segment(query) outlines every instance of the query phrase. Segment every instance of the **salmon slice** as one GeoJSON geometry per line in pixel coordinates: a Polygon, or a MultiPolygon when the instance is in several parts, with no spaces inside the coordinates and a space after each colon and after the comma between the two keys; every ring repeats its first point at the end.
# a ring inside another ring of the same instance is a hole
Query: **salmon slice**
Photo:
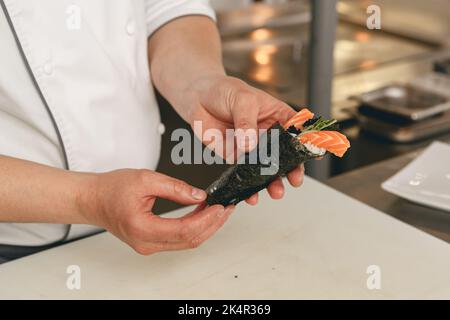
{"type": "Polygon", "coordinates": [[[299,139],[302,144],[309,143],[319,148],[322,148],[335,155],[339,157],[342,157],[350,146],[350,144],[346,136],[336,131],[320,131],[316,132],[312,132],[306,133],[300,136],[299,139]]]}
{"type": "Polygon", "coordinates": [[[299,129],[301,129],[303,124],[314,117],[314,114],[306,108],[305,108],[301,110],[289,120],[288,120],[284,126],[285,129],[289,128],[290,126],[294,126],[299,129]]]}

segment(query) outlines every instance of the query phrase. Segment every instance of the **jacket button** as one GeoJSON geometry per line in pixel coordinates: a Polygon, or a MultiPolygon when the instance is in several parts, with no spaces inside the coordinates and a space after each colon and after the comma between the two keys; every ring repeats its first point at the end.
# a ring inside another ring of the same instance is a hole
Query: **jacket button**
{"type": "Polygon", "coordinates": [[[134,34],[136,29],[135,24],[133,21],[131,21],[127,24],[126,28],[127,34],[131,36],[132,35],[134,34]]]}
{"type": "Polygon", "coordinates": [[[163,135],[165,131],[165,127],[163,123],[160,123],[158,126],[158,133],[161,135],[163,135]]]}
{"type": "Polygon", "coordinates": [[[43,69],[45,73],[45,74],[50,75],[53,73],[53,67],[51,63],[46,63],[43,68],[43,69]]]}

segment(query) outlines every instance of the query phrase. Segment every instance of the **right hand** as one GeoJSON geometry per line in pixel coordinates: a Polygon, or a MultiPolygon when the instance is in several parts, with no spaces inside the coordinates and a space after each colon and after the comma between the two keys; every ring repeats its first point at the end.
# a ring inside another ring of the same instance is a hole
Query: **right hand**
{"type": "Polygon", "coordinates": [[[104,228],[132,247],[138,253],[146,255],[161,251],[189,249],[197,247],[214,234],[225,222],[233,210],[234,206],[225,207],[217,205],[207,207],[204,202],[206,195],[204,191],[193,187],[182,181],[148,170],[123,169],[98,175],[87,192],[84,203],[88,203],[82,210],[86,220],[90,223],[104,228]],[[152,214],[152,208],[157,197],[167,199],[185,205],[199,204],[197,208],[181,218],[165,218],[152,214]]]}

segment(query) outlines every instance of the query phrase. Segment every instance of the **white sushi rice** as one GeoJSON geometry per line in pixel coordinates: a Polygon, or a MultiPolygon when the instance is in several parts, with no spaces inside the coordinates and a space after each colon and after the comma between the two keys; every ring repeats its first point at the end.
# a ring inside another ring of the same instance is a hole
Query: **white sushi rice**
{"type": "Polygon", "coordinates": [[[326,153],[326,149],[318,147],[314,145],[309,142],[305,142],[307,143],[303,144],[308,151],[315,155],[322,156],[326,153]]]}

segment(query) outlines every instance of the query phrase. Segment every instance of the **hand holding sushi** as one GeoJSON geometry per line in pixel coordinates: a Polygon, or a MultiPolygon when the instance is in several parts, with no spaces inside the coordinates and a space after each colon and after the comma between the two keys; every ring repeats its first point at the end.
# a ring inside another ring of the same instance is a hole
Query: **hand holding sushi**
{"type": "Polygon", "coordinates": [[[87,188],[83,198],[80,202],[84,219],[78,222],[96,225],[106,229],[141,254],[146,255],[162,251],[180,250],[198,247],[213,235],[225,222],[233,211],[234,206],[225,207],[220,205],[206,206],[204,202],[206,195],[204,191],[196,188],[180,180],[149,170],[124,169],[95,175],[87,188]],[[152,213],[152,208],[157,198],[161,198],[185,205],[198,205],[194,210],[180,218],[163,218],[152,213]]]}
{"type": "Polygon", "coordinates": [[[274,129],[279,130],[281,140],[280,169],[277,174],[266,176],[260,176],[259,169],[264,165],[242,165],[238,164],[224,173],[222,177],[207,189],[209,195],[207,200],[209,204],[235,204],[243,200],[250,204],[256,204],[258,199],[258,192],[266,188],[273,199],[283,198],[284,190],[282,179],[285,175],[292,186],[300,186],[303,181],[304,170],[303,163],[310,159],[319,159],[329,152],[341,157],[350,145],[346,137],[336,130],[336,121],[317,118],[309,110],[304,109],[297,113],[288,105],[264,92],[248,85],[239,79],[220,74],[216,74],[201,79],[194,82],[185,93],[184,107],[178,111],[195,129],[195,121],[201,121],[204,130],[215,129],[221,132],[225,143],[217,144],[213,141],[209,141],[200,136],[204,144],[213,149],[221,157],[228,160],[235,160],[258,151],[258,135],[236,135],[236,144],[231,148],[227,148],[226,129],[258,132],[258,129],[269,129],[266,137],[270,140],[274,129]],[[221,184],[228,186],[222,188],[221,184]]]}
{"type": "Polygon", "coordinates": [[[69,171],[33,162],[0,155],[0,175],[2,179],[0,190],[0,222],[76,224],[94,225],[106,229],[138,252],[145,255],[160,251],[177,250],[197,247],[213,235],[225,222],[235,207],[216,205],[207,207],[204,203],[206,196],[205,192],[182,181],[150,170],[124,169],[101,173],[69,171]],[[195,209],[186,215],[178,218],[163,218],[152,213],[152,208],[157,198],[163,198],[183,205],[198,205],[195,209]]]}
{"type": "MultiPolygon", "coordinates": [[[[240,129],[244,131],[250,130],[267,129],[277,122],[284,123],[297,113],[288,105],[264,92],[249,85],[239,79],[220,74],[203,78],[195,82],[184,95],[184,102],[176,107],[185,120],[194,126],[194,121],[201,121],[204,131],[210,129],[219,129],[225,136],[225,129],[240,129]]],[[[257,139],[253,140],[236,138],[235,148],[229,149],[224,144],[222,149],[217,147],[213,150],[222,158],[233,161],[244,152],[252,150],[257,145],[257,139]]],[[[287,179],[292,186],[299,187],[303,181],[304,167],[300,164],[287,174],[287,179]]],[[[267,188],[270,195],[273,199],[283,198],[284,188],[281,178],[274,180],[267,188]]],[[[256,193],[246,200],[250,204],[256,204],[258,200],[258,194],[256,193]]],[[[202,136],[203,144],[211,146],[212,141],[206,140],[202,136]]]]}
{"type": "Polygon", "coordinates": [[[307,109],[303,109],[281,126],[279,123],[274,124],[264,135],[265,143],[261,143],[250,154],[246,154],[244,160],[252,158],[258,162],[248,163],[244,161],[233,166],[223,173],[221,177],[210,185],[207,189],[208,194],[207,203],[211,205],[218,204],[225,205],[236,204],[268,186],[275,180],[286,175],[294,168],[308,160],[322,158],[328,151],[338,157],[342,157],[350,146],[349,140],[337,130],[336,120],[325,120],[320,117],[315,119],[313,114],[307,109]],[[267,171],[267,166],[276,170],[267,171]]]}

